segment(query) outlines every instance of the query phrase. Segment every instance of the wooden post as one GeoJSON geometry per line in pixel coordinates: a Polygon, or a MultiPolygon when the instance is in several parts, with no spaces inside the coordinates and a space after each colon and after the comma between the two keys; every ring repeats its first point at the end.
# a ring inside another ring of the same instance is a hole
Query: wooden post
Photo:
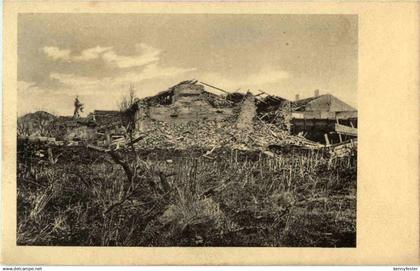
{"type": "Polygon", "coordinates": [[[326,146],[329,146],[330,144],[329,137],[328,139],[328,134],[326,133],[325,132],[324,136],[326,144],[326,146]]]}
{"type": "Polygon", "coordinates": [[[106,135],[106,144],[108,147],[111,143],[111,137],[109,132],[107,132],[106,135]]]}
{"type": "Polygon", "coordinates": [[[340,143],[343,142],[341,133],[338,133],[339,137],[340,143]]]}

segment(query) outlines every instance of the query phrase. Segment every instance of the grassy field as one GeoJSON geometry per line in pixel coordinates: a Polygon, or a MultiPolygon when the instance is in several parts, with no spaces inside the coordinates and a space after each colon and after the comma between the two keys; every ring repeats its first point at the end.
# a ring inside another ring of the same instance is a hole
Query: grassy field
{"type": "Polygon", "coordinates": [[[18,147],[17,197],[17,245],[104,246],[270,246],[301,247],[354,247],[356,243],[356,189],[357,155],[331,160],[320,152],[288,152],[272,157],[255,153],[251,155],[227,150],[219,150],[210,157],[203,157],[200,152],[169,153],[164,151],[139,154],[140,159],[135,159],[126,154],[124,158],[133,170],[134,178],[128,179],[121,165],[117,164],[106,154],[89,150],[85,148],[52,149],[50,153],[44,152],[44,157],[38,153],[41,147],[30,143],[19,142],[18,147]]]}

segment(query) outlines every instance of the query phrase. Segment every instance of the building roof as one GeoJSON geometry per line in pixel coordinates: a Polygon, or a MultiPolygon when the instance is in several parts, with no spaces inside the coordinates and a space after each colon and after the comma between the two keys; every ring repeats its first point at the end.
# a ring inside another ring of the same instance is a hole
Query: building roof
{"type": "Polygon", "coordinates": [[[119,116],[121,112],[120,111],[112,110],[94,110],[95,117],[96,116],[100,115],[113,116],[119,116]]]}
{"type": "Polygon", "coordinates": [[[182,94],[178,96],[188,96],[193,93],[199,95],[202,99],[206,101],[215,107],[224,106],[231,106],[234,102],[229,100],[222,96],[205,90],[204,86],[196,83],[199,81],[193,80],[186,80],[188,81],[183,81],[175,85],[164,91],[162,91],[153,96],[145,97],[136,101],[127,111],[135,111],[139,108],[139,104],[143,104],[147,106],[166,105],[170,105],[174,102],[173,97],[174,95],[182,93],[182,94]]]}
{"type": "Polygon", "coordinates": [[[292,107],[297,111],[304,111],[308,112],[313,111],[336,112],[351,111],[356,111],[358,110],[342,101],[336,97],[330,94],[325,94],[318,96],[312,97],[292,102],[292,107]]]}

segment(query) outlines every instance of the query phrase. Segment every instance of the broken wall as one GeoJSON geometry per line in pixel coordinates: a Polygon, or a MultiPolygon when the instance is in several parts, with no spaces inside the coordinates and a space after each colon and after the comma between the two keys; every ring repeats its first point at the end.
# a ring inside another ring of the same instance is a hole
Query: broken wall
{"type": "Polygon", "coordinates": [[[157,104],[155,105],[142,107],[137,110],[135,118],[136,120],[136,128],[141,131],[149,130],[152,121],[160,121],[168,123],[183,123],[191,121],[203,121],[208,120],[223,121],[233,116],[233,107],[215,107],[210,103],[202,85],[190,84],[182,84],[177,86],[173,89],[172,104],[168,105],[163,105],[157,104]]]}
{"type": "Polygon", "coordinates": [[[256,112],[257,108],[255,104],[255,97],[250,93],[248,93],[242,103],[240,113],[237,120],[237,124],[236,125],[238,129],[247,130],[251,130],[253,129],[254,119],[256,115],[256,112]]]}

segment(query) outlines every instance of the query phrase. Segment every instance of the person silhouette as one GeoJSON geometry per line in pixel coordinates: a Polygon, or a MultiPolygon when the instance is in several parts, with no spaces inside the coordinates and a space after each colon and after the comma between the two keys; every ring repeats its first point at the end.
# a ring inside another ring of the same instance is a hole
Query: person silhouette
{"type": "Polygon", "coordinates": [[[80,118],[80,112],[83,112],[83,105],[80,101],[78,96],[76,96],[74,103],[75,110],[74,111],[73,118],[80,118]]]}

